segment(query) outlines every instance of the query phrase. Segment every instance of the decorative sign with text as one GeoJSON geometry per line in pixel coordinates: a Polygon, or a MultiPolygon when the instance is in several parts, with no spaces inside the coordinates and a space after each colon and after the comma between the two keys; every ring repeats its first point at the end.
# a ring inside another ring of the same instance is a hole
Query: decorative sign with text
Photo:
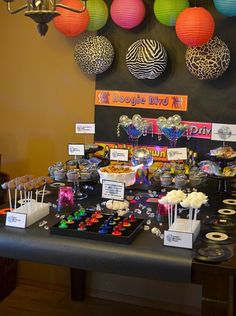
{"type": "MultiPolygon", "coordinates": [[[[109,142],[96,142],[96,144],[102,147],[103,147],[103,149],[95,153],[98,155],[105,156],[108,151],[113,148],[124,149],[128,149],[129,157],[130,158],[132,157],[134,148],[133,147],[131,144],[107,143],[109,142]]],[[[167,146],[149,146],[145,145],[145,148],[149,150],[151,153],[153,157],[154,161],[167,161],[167,146]]],[[[141,146],[137,146],[137,148],[139,148],[143,147],[143,145],[141,146]]]]}
{"type": "Polygon", "coordinates": [[[102,198],[114,200],[124,200],[125,184],[124,182],[120,182],[107,180],[103,180],[102,183],[102,198]]]}
{"type": "Polygon", "coordinates": [[[75,128],[76,135],[77,134],[95,134],[95,124],[90,124],[80,123],[76,123],[75,128]]]}
{"type": "Polygon", "coordinates": [[[232,124],[214,123],[212,125],[212,135],[211,139],[213,140],[224,141],[236,142],[236,125],[232,124]]]}
{"type": "Polygon", "coordinates": [[[160,110],[181,111],[187,111],[188,100],[188,96],[184,95],[177,95],[149,93],[122,91],[100,90],[96,90],[95,99],[95,104],[99,106],[100,105],[110,106],[117,107],[130,107],[135,108],[156,109],[160,110]]]}
{"type": "MultiPolygon", "coordinates": [[[[202,122],[186,121],[182,121],[183,124],[187,124],[189,126],[188,131],[188,137],[192,138],[211,139],[212,129],[212,123],[206,122],[202,122]]],[[[158,134],[158,132],[157,119],[151,118],[144,118],[147,120],[152,123],[153,129],[153,134],[158,134]]],[[[182,136],[187,136],[186,133],[182,136]]],[[[151,131],[148,132],[151,133],[151,131]]]]}

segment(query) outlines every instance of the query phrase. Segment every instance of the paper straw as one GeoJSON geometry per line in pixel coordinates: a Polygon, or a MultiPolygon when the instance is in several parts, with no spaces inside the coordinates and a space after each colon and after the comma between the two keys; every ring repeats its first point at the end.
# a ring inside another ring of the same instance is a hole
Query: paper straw
{"type": "Polygon", "coordinates": [[[12,205],[11,196],[11,190],[8,188],[9,204],[10,209],[12,209],[12,205]]]}

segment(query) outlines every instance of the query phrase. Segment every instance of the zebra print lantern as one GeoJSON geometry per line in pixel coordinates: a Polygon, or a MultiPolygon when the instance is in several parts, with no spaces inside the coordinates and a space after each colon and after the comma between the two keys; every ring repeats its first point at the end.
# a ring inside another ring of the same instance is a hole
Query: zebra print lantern
{"type": "Polygon", "coordinates": [[[74,56],[75,60],[82,70],[87,73],[95,75],[100,74],[106,71],[111,65],[113,61],[114,57],[114,50],[112,45],[110,41],[106,37],[102,36],[85,36],[78,41],[75,47],[74,56]]]}
{"type": "Polygon", "coordinates": [[[128,69],[132,75],[138,79],[155,79],[161,75],[164,71],[167,65],[167,54],[165,49],[163,45],[159,42],[155,40],[145,39],[140,39],[132,44],[128,49],[126,56],[126,62],[128,69]]]}
{"type": "Polygon", "coordinates": [[[228,67],[230,63],[230,51],[226,44],[216,36],[207,43],[201,46],[195,47],[189,47],[186,52],[186,64],[188,69],[190,73],[196,77],[201,80],[217,79],[219,77],[225,72],[228,67]]]}

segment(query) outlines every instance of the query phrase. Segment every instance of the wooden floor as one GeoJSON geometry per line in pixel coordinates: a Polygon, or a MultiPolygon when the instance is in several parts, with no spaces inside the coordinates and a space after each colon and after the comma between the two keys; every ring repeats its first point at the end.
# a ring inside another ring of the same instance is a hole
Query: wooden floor
{"type": "Polygon", "coordinates": [[[19,285],[16,290],[3,301],[0,304],[0,316],[70,316],[74,315],[89,316],[140,316],[144,315],[147,316],[151,315],[164,316],[188,316],[184,314],[156,310],[152,308],[142,307],[130,304],[116,302],[94,298],[88,298],[83,302],[79,302],[71,301],[69,294],[62,291],[49,290],[27,285],[19,285]]]}

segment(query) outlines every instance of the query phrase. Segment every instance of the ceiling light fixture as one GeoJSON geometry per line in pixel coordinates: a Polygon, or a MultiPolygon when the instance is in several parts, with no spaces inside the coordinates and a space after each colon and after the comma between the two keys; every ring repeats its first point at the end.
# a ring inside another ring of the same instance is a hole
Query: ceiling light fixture
{"type": "Polygon", "coordinates": [[[84,5],[82,9],[80,10],[75,9],[62,4],[56,2],[56,0],[26,0],[26,4],[12,11],[11,4],[15,0],[3,0],[8,3],[7,4],[7,9],[9,13],[14,14],[15,14],[26,9],[25,13],[24,14],[29,17],[33,19],[38,25],[37,26],[38,32],[39,32],[41,36],[43,36],[47,33],[48,27],[47,23],[48,23],[55,18],[55,17],[60,15],[60,13],[55,9],[58,7],[64,8],[64,9],[78,13],[83,13],[86,9],[86,4],[87,0],[83,0],[84,5]]]}

